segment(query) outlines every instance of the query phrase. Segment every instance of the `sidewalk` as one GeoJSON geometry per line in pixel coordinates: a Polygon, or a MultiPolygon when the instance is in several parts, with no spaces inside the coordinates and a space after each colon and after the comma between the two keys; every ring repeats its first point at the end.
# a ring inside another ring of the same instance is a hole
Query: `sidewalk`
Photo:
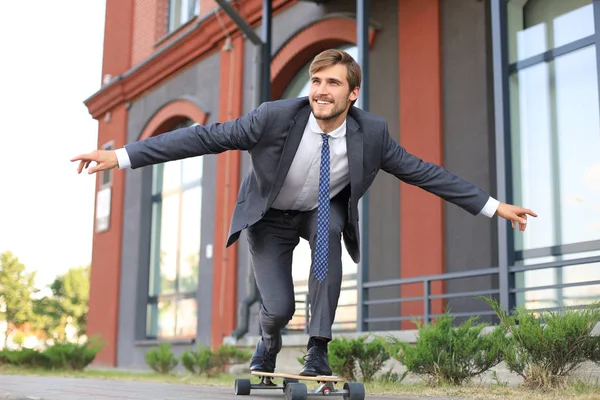
{"type": "MultiPolygon", "coordinates": [[[[236,396],[232,388],[166,384],[142,382],[100,380],[72,378],[0,375],[0,400],[77,400],[100,399],[128,399],[161,400],[169,399],[186,400],[227,400],[284,399],[283,392],[278,390],[258,391],[254,392],[249,396],[236,396]]],[[[388,396],[367,396],[366,399],[389,400],[412,400],[417,398],[388,396]]]]}

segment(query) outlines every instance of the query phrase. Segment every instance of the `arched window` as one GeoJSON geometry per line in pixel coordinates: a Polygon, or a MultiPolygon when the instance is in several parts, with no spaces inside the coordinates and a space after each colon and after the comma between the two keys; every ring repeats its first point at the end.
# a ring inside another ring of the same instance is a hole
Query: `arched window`
{"type": "MultiPolygon", "coordinates": [[[[200,156],[153,165],[151,249],[146,334],[148,338],[195,338],[197,333],[197,305],[196,294],[198,285],[201,229],[203,160],[200,156]]],[[[172,128],[176,129],[193,125],[193,121],[185,120],[172,128]]]]}
{"type": "MultiPolygon", "coordinates": [[[[357,266],[350,257],[342,245],[343,280],[338,309],[333,327],[334,331],[356,331],[357,310],[356,306],[357,300],[357,266]]],[[[288,330],[294,330],[304,331],[306,322],[305,313],[307,301],[308,284],[311,262],[311,252],[308,242],[302,239],[294,251],[292,271],[294,282],[297,304],[295,316],[288,326],[288,330]]],[[[282,98],[293,98],[307,96],[310,84],[309,73],[310,62],[301,68],[285,89],[282,98]]],[[[358,48],[353,45],[338,47],[357,59],[358,48]]]]}

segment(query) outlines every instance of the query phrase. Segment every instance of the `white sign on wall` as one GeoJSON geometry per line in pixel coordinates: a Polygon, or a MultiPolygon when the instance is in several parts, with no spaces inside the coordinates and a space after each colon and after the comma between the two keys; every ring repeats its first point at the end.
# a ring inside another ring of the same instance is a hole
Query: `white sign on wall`
{"type": "Polygon", "coordinates": [[[97,192],[96,207],[96,232],[102,232],[108,230],[110,225],[111,203],[111,187],[101,189],[97,192]]]}

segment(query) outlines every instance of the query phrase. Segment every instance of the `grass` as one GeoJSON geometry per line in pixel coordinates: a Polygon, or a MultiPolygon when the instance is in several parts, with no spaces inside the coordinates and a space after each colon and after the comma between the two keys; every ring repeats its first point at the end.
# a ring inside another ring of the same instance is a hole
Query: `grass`
{"type": "MultiPolygon", "coordinates": [[[[537,400],[554,399],[585,400],[600,399],[600,385],[598,381],[592,383],[579,380],[570,382],[565,389],[539,391],[531,390],[517,386],[511,386],[500,383],[486,384],[473,383],[465,386],[444,386],[432,387],[423,382],[413,383],[405,383],[375,382],[366,384],[367,394],[374,395],[386,395],[436,397],[471,399],[516,399],[520,400],[531,399],[537,400]]],[[[249,377],[250,375],[233,376],[226,374],[213,378],[183,374],[162,375],[154,372],[128,372],[108,370],[91,369],[79,372],[73,371],[59,371],[36,369],[27,369],[10,366],[0,366],[0,375],[25,375],[67,377],[147,382],[192,385],[215,386],[233,388],[234,377],[249,377]]],[[[315,386],[309,382],[310,387],[315,386]]]]}

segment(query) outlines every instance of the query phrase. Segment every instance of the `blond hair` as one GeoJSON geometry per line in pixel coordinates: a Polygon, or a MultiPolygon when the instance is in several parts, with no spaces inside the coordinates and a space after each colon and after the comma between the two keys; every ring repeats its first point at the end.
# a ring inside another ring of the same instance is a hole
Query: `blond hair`
{"type": "Polygon", "coordinates": [[[329,49],[318,54],[313,60],[309,69],[311,78],[316,73],[321,70],[328,67],[339,64],[345,65],[347,68],[347,78],[350,90],[354,90],[356,87],[360,87],[362,79],[362,74],[360,65],[354,60],[352,56],[343,50],[333,49],[329,49]]]}

